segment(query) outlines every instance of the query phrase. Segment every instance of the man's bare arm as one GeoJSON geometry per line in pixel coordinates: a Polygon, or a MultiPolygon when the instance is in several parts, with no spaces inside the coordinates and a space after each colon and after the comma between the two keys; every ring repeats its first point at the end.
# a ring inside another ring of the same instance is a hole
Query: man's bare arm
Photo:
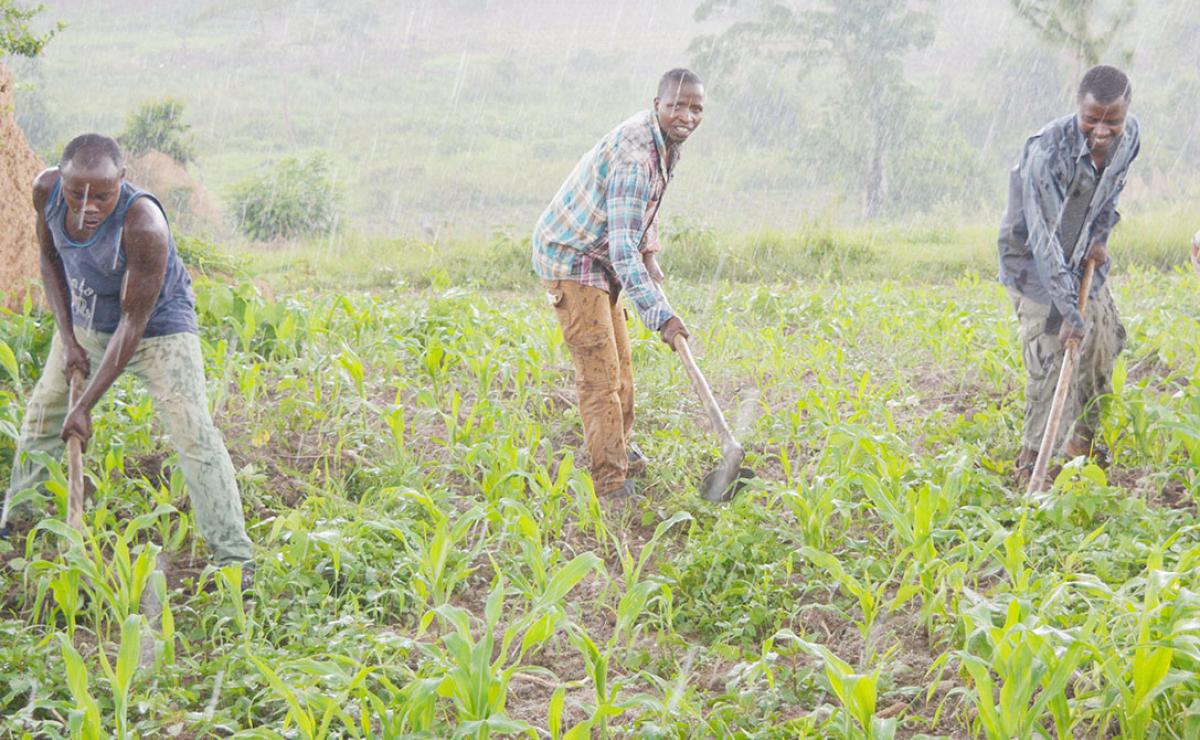
{"type": "Polygon", "coordinates": [[[46,299],[54,316],[65,354],[66,364],[61,370],[69,377],[73,369],[79,369],[86,377],[90,372],[89,361],[86,353],[78,343],[75,336],[70,305],[71,295],[62,259],[55,246],[53,237],[45,218],[45,208],[54,187],[60,180],[59,168],[53,167],[40,172],[33,181],[32,198],[36,216],[35,223],[38,242],[40,267],[46,299]]]}
{"type": "Polygon", "coordinates": [[[126,259],[126,270],[121,293],[121,317],[104,355],[91,381],[64,423],[61,437],[78,436],[86,441],[91,434],[90,411],[125,368],[139,345],[163,284],[168,256],[169,229],[162,213],[152,201],[143,198],[134,202],[126,216],[123,233],[122,244],[126,259]]]}

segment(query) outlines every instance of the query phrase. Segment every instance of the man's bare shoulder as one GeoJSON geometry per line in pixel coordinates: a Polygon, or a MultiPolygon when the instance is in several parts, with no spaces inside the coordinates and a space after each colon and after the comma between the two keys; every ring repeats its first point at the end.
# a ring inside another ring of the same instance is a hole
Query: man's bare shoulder
{"type": "Polygon", "coordinates": [[[59,168],[55,166],[43,170],[34,177],[32,184],[33,201],[40,209],[45,203],[49,197],[54,187],[60,179],[60,173],[59,168]]]}
{"type": "Polygon", "coordinates": [[[169,227],[161,209],[151,198],[139,197],[131,204],[126,213],[123,228],[123,246],[128,250],[166,250],[170,234],[169,227]]]}

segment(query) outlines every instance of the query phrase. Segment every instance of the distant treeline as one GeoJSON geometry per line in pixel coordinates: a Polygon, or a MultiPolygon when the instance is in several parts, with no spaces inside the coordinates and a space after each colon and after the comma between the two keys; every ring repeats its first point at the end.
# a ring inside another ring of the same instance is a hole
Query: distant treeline
{"type": "Polygon", "coordinates": [[[231,211],[237,185],[276,163],[322,157],[345,202],[341,229],[433,239],[503,228],[517,234],[528,228],[577,158],[627,115],[650,105],[656,76],[669,67],[688,64],[705,78],[710,99],[704,124],[688,146],[663,212],[701,228],[794,230],[817,219],[842,224],[938,219],[995,222],[1002,209],[1006,176],[1024,139],[1049,120],[1072,110],[1072,88],[1084,64],[1095,58],[1128,68],[1134,83],[1133,113],[1142,121],[1143,151],[1123,200],[1127,211],[1200,199],[1200,70],[1191,62],[1200,27],[1193,0],[1087,0],[1059,24],[1071,33],[1056,37],[1046,19],[1061,3],[1006,0],[944,4],[912,0],[797,0],[766,4],[748,0],[660,0],[654,3],[534,2],[373,3],[357,0],[330,6],[312,0],[276,3],[162,2],[149,14],[133,0],[52,6],[38,20],[66,24],[36,59],[16,59],[18,119],[37,149],[47,155],[80,130],[121,131],[127,117],[148,101],[171,97],[184,103],[196,179],[231,211]],[[89,78],[89,95],[77,95],[80,68],[107,70],[89,78]]]}

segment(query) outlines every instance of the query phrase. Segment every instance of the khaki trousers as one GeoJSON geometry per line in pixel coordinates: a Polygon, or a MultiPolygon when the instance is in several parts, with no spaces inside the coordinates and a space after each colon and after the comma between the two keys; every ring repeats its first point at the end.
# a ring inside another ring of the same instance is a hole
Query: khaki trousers
{"type": "MultiPolygon", "coordinates": [[[[1085,314],[1087,332],[1080,351],[1053,451],[1058,455],[1074,423],[1077,435],[1091,439],[1098,429],[1100,421],[1099,397],[1112,392],[1112,375],[1115,362],[1125,343],[1126,331],[1121,323],[1109,288],[1106,284],[1095,299],[1089,302],[1085,314]]],[[[1039,449],[1048,418],[1064,354],[1056,332],[1048,333],[1045,329],[1051,306],[1032,301],[1011,290],[1010,294],[1020,325],[1020,335],[1027,378],[1025,412],[1022,433],[1022,447],[1035,452],[1039,449]]]]}
{"type": "Polygon", "coordinates": [[[624,484],[628,468],[627,445],[632,432],[634,416],[634,394],[630,347],[625,313],[616,295],[569,280],[543,281],[552,302],[574,365],[578,406],[583,426],[595,491],[600,495],[609,492],[624,484]]]}

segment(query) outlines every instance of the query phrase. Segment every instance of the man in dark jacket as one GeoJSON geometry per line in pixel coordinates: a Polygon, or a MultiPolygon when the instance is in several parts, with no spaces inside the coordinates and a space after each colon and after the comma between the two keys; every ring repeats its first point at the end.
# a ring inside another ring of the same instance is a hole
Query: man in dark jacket
{"type": "Polygon", "coordinates": [[[1111,66],[1099,65],[1087,71],[1079,86],[1076,112],[1052,122],[1027,141],[1019,164],[1012,170],[1008,208],[999,232],[999,279],[1008,289],[1019,321],[1027,383],[1021,451],[1016,463],[1019,478],[1027,479],[1035,461],[1047,420],[1067,340],[1083,339],[1064,419],[1053,449],[1060,450],[1074,422],[1074,430],[1064,449],[1068,456],[1103,453],[1094,442],[1100,419],[1097,397],[1110,392],[1113,367],[1126,339],[1107,282],[1109,260],[1106,247],[1111,230],[1118,220],[1117,203],[1131,164],[1139,152],[1138,120],[1128,114],[1132,91],[1126,74],[1111,66]],[[1078,292],[1087,259],[1096,264],[1086,319],[1076,308],[1078,292]]]}

